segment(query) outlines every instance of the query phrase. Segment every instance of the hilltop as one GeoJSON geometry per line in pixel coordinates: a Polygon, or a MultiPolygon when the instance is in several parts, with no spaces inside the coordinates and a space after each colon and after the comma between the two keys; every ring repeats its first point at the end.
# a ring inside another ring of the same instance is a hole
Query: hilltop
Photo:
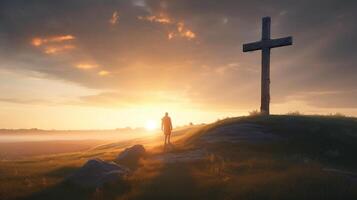
{"type": "Polygon", "coordinates": [[[357,199],[357,160],[355,154],[357,150],[357,119],[337,116],[311,116],[275,115],[231,118],[218,121],[216,123],[184,129],[176,133],[173,144],[164,151],[157,138],[150,140],[136,140],[129,143],[113,143],[98,147],[86,152],[40,157],[29,160],[6,162],[2,162],[0,170],[6,175],[1,177],[1,198],[12,198],[17,191],[22,190],[28,199],[183,199],[357,199]],[[139,160],[138,166],[132,168],[132,172],[124,181],[98,188],[79,188],[61,181],[75,172],[90,158],[100,158],[106,161],[112,161],[125,148],[134,144],[143,144],[147,151],[147,155],[139,160]],[[18,169],[16,176],[10,169],[18,169]],[[21,184],[27,186],[21,188],[21,184]],[[5,194],[6,190],[11,191],[5,194]]]}

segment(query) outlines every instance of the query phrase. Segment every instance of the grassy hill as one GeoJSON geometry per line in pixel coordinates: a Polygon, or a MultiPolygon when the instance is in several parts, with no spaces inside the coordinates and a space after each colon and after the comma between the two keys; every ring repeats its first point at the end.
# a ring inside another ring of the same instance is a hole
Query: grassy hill
{"type": "Polygon", "coordinates": [[[334,165],[339,165],[352,169],[357,169],[357,159],[353,159],[356,152],[357,154],[357,118],[337,116],[316,116],[294,115],[272,115],[268,117],[264,116],[241,117],[225,119],[209,125],[205,127],[191,138],[196,138],[210,130],[223,126],[226,126],[232,124],[241,124],[245,123],[261,125],[266,131],[282,138],[282,140],[266,145],[258,145],[260,149],[267,146],[272,153],[283,155],[292,155],[305,156],[312,160],[334,165]]]}
{"type": "Polygon", "coordinates": [[[42,157],[29,160],[6,162],[0,162],[0,199],[12,198],[18,196],[24,196],[30,199],[208,199],[357,199],[357,119],[337,116],[262,116],[258,116],[231,118],[219,121],[215,123],[182,131],[175,137],[173,146],[164,152],[163,147],[153,141],[133,141],[132,144],[142,143],[148,147],[148,156],[140,161],[140,165],[124,183],[95,189],[86,189],[76,188],[70,185],[61,184],[62,179],[77,170],[88,158],[97,157],[107,160],[112,160],[123,148],[131,144],[110,144],[96,148],[91,151],[42,157]]]}

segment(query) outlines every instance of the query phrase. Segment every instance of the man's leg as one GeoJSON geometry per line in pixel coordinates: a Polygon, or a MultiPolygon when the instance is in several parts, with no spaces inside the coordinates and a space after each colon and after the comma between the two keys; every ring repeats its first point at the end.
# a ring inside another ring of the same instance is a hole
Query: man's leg
{"type": "Polygon", "coordinates": [[[169,134],[168,137],[168,143],[171,144],[170,140],[171,134],[169,134]]]}

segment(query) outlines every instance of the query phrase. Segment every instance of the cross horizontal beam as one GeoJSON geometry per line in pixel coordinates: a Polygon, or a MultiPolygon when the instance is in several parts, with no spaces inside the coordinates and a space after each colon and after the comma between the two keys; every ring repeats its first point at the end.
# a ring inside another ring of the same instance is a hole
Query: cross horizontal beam
{"type": "Polygon", "coordinates": [[[269,40],[269,42],[267,46],[270,48],[273,48],[285,46],[292,45],[292,37],[290,36],[291,37],[286,37],[277,39],[273,39],[269,40]]]}
{"type": "Polygon", "coordinates": [[[286,37],[282,38],[276,39],[263,40],[251,43],[244,44],[243,47],[243,52],[246,52],[260,50],[266,48],[273,48],[285,46],[292,45],[292,37],[286,37]]]}

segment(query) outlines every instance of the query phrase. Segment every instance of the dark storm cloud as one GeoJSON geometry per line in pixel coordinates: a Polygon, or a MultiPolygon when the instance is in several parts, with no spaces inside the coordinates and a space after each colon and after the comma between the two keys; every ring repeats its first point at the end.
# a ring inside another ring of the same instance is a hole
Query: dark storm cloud
{"type": "MultiPolygon", "coordinates": [[[[36,71],[44,74],[50,78],[61,79],[94,88],[125,90],[170,89],[179,91],[187,87],[187,93],[193,101],[227,105],[233,107],[240,101],[242,106],[251,107],[252,100],[258,102],[259,88],[260,53],[243,54],[241,48],[242,43],[260,40],[261,16],[272,16],[272,38],[290,35],[294,35],[294,46],[272,50],[272,101],[277,103],[286,101],[287,97],[299,93],[321,91],[343,91],[338,98],[350,99],[357,83],[355,76],[357,72],[355,50],[357,38],[357,25],[356,1],[321,0],[315,1],[292,1],[280,0],[276,1],[198,0],[125,0],[109,1],[87,0],[66,1],[34,0],[9,0],[0,2],[0,57],[2,61],[1,68],[36,71]],[[46,55],[39,49],[30,44],[31,38],[68,34],[75,36],[75,50],[55,56],[46,55]],[[175,24],[166,25],[139,20],[139,16],[158,15],[164,13],[173,20],[182,22],[197,35],[196,39],[190,41],[184,38],[167,39],[167,34],[177,28],[175,24]],[[88,60],[96,63],[101,69],[112,73],[106,77],[101,77],[92,71],[76,69],[74,64],[88,60]],[[114,12],[118,12],[118,21],[114,24],[108,23],[114,12]],[[224,68],[233,63],[238,63],[240,66],[224,68]]],[[[339,107],[343,104],[354,108],[357,103],[336,100],[336,105],[331,105],[329,96],[320,96],[321,104],[339,107]]],[[[308,102],[314,104],[313,98],[304,98],[308,102]]]]}

